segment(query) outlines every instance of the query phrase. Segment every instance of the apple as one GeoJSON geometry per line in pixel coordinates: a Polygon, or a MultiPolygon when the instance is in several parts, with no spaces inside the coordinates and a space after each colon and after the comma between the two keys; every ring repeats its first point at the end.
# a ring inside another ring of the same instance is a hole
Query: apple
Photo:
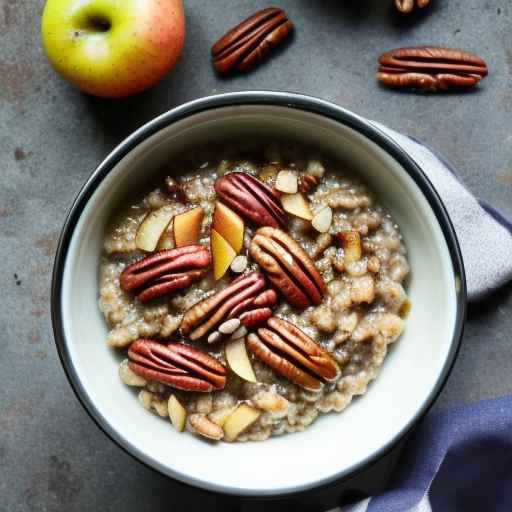
{"type": "Polygon", "coordinates": [[[204,209],[201,207],[197,207],[175,216],[173,222],[173,227],[174,239],[177,247],[197,244],[199,237],[204,214],[204,209]]]}
{"type": "Polygon", "coordinates": [[[238,436],[258,419],[261,413],[257,410],[242,402],[226,419],[223,426],[224,430],[225,438],[228,441],[235,441],[238,436]]]}
{"type": "Polygon", "coordinates": [[[164,206],[147,214],[139,226],[136,233],[135,242],[137,248],[149,252],[153,252],[156,248],[160,239],[171,221],[173,215],[173,211],[167,207],[164,206]]]}
{"type": "Polygon", "coordinates": [[[172,424],[178,432],[182,432],[184,429],[187,414],[186,410],[176,397],[175,395],[170,395],[168,402],[168,413],[172,424]]]}
{"type": "Polygon", "coordinates": [[[245,344],[245,338],[234,339],[227,341],[224,348],[225,352],[226,360],[231,370],[241,378],[249,382],[256,383],[257,380],[248,355],[245,344]]]}
{"type": "Polygon", "coordinates": [[[283,194],[281,197],[281,203],[284,210],[289,213],[300,218],[311,221],[313,218],[310,208],[309,203],[306,201],[301,193],[295,193],[293,194],[283,194]]]}
{"type": "Polygon", "coordinates": [[[184,9],[182,0],[47,0],[42,17],[41,31],[44,50],[51,64],[63,77],[83,91],[99,97],[123,97],[137,93],[156,83],[173,68],[182,50],[185,33],[184,9]]]}
{"type": "Polygon", "coordinates": [[[228,207],[222,203],[217,202],[215,208],[213,217],[212,226],[231,246],[237,254],[239,253],[242,248],[244,239],[244,222],[240,216],[228,207]]]}
{"type": "Polygon", "coordinates": [[[211,249],[213,261],[214,273],[214,279],[218,280],[223,277],[230,266],[233,260],[236,256],[236,253],[229,243],[213,228],[211,231],[211,249]]]}

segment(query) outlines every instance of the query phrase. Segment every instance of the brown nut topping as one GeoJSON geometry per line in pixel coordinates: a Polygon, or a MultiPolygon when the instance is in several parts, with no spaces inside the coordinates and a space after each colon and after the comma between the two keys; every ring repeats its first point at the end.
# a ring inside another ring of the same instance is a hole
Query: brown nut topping
{"type": "Polygon", "coordinates": [[[423,8],[430,4],[430,0],[395,0],[395,4],[397,9],[402,12],[408,13],[413,11],[414,7],[423,8]]]}
{"type": "Polygon", "coordinates": [[[203,338],[227,320],[237,318],[247,327],[263,322],[272,315],[271,308],[277,303],[276,293],[268,288],[264,275],[254,272],[236,279],[226,288],[192,306],[185,314],[180,325],[180,333],[193,341],[203,338]],[[251,319],[250,326],[247,319],[251,319]]]}
{"type": "Polygon", "coordinates": [[[282,9],[275,7],[269,7],[248,18],[222,36],[213,46],[211,50],[214,68],[220,73],[227,73],[236,68],[240,71],[244,71],[265,57],[272,47],[280,43],[292,30],[293,26],[282,9]]]}
{"type": "Polygon", "coordinates": [[[309,174],[304,174],[299,177],[298,188],[299,192],[303,194],[307,194],[318,184],[319,180],[317,177],[309,174]]]}
{"type": "Polygon", "coordinates": [[[314,304],[319,305],[326,290],[325,283],[310,257],[294,239],[279,229],[266,227],[258,229],[250,244],[249,251],[251,256],[263,269],[274,286],[280,290],[285,300],[290,304],[300,309],[304,309],[314,304]]]}
{"type": "Polygon", "coordinates": [[[148,380],[153,380],[180,389],[188,391],[209,392],[224,388],[226,381],[226,370],[222,364],[210,355],[190,346],[179,343],[161,344],[152,340],[140,339],[131,344],[128,354],[130,360],[129,367],[136,374],[148,380]]]}
{"type": "Polygon", "coordinates": [[[286,228],[287,224],[287,216],[281,206],[278,194],[270,187],[249,173],[233,172],[217,178],[215,185],[215,190],[224,203],[246,218],[250,220],[259,226],[269,226],[286,228]]]}
{"type": "Polygon", "coordinates": [[[211,261],[210,253],[205,247],[198,245],[193,245],[169,250],[161,251],[147,256],[124,269],[120,277],[120,287],[127,292],[136,292],[139,300],[143,302],[186,288],[203,276],[211,261]]]}
{"type": "Polygon", "coordinates": [[[485,61],[475,54],[461,50],[438,47],[415,47],[395,49],[383,54],[380,58],[377,79],[384,84],[397,87],[412,88],[431,91],[470,87],[475,85],[489,73],[485,61]]]}
{"type": "Polygon", "coordinates": [[[254,355],[274,369],[278,373],[305,389],[316,391],[322,388],[322,380],[332,381],[338,377],[340,371],[338,366],[328,353],[295,325],[278,317],[271,317],[267,322],[267,326],[258,328],[257,333],[250,333],[247,338],[247,346],[254,355]]]}

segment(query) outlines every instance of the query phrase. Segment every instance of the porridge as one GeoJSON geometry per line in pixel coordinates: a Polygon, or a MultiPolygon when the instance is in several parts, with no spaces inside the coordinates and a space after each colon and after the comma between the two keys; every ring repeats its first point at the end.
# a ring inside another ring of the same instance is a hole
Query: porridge
{"type": "Polygon", "coordinates": [[[170,421],[178,431],[187,430],[210,439],[232,441],[264,440],[273,435],[303,431],[322,413],[342,411],[356,395],[362,395],[378,373],[389,347],[404,330],[404,320],[411,306],[403,285],[409,270],[406,252],[398,227],[371,191],[337,163],[292,143],[271,144],[232,143],[191,151],[173,161],[148,193],[127,201],[112,219],[106,233],[100,267],[99,304],[108,326],[107,344],[124,355],[118,371],[123,383],[136,389],[141,406],[170,421]]]}

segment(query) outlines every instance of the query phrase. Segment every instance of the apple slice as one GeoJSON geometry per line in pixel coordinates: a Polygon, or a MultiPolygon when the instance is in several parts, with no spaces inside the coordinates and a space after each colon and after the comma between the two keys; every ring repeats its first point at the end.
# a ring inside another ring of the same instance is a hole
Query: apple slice
{"type": "Polygon", "coordinates": [[[229,243],[236,253],[239,253],[243,246],[244,234],[244,222],[240,216],[221,202],[217,202],[215,207],[212,225],[215,230],[229,243]]]}
{"type": "Polygon", "coordinates": [[[135,242],[137,248],[149,252],[154,251],[162,235],[169,224],[173,216],[173,211],[168,207],[164,206],[147,214],[138,228],[136,233],[135,242]]]}
{"type": "Polygon", "coordinates": [[[240,404],[226,420],[223,427],[225,433],[224,437],[226,441],[235,441],[238,436],[258,419],[261,412],[245,404],[240,404]]]}
{"type": "Polygon", "coordinates": [[[245,341],[245,337],[227,341],[225,345],[225,352],[226,360],[231,370],[240,377],[246,381],[256,383],[257,381],[256,377],[246,350],[245,341]]]}
{"type": "Polygon", "coordinates": [[[162,250],[169,250],[175,248],[174,238],[173,233],[173,228],[172,226],[173,222],[171,221],[167,228],[164,231],[158,242],[156,249],[159,251],[162,250]]]}
{"type": "Polygon", "coordinates": [[[211,248],[213,260],[214,276],[215,281],[222,278],[230,266],[232,261],[236,256],[236,252],[226,240],[213,228],[211,231],[211,248]]]}
{"type": "Polygon", "coordinates": [[[197,244],[200,233],[202,221],[204,217],[204,209],[201,207],[197,207],[175,216],[173,222],[173,230],[176,247],[180,247],[184,246],[197,244]]]}
{"type": "Polygon", "coordinates": [[[224,407],[214,411],[208,414],[208,418],[213,422],[222,428],[224,425],[227,418],[231,415],[235,408],[236,407],[224,407]]]}
{"type": "Polygon", "coordinates": [[[301,193],[297,193],[293,194],[283,194],[281,197],[281,203],[285,211],[293,215],[306,220],[312,220],[313,216],[308,202],[306,201],[301,193]]]}
{"type": "Polygon", "coordinates": [[[170,395],[168,402],[168,411],[171,422],[175,429],[180,432],[184,430],[185,423],[186,419],[186,410],[183,406],[178,400],[175,395],[170,395]]]}

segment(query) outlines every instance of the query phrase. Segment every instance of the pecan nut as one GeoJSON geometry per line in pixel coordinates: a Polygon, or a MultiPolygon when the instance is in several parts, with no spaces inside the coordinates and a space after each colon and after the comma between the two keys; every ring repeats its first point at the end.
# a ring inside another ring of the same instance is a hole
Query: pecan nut
{"type": "Polygon", "coordinates": [[[323,380],[332,381],[338,378],[340,371],[337,364],[326,351],[294,324],[277,317],[271,317],[267,322],[267,326],[258,328],[255,333],[250,333],[247,338],[247,346],[254,355],[272,368],[278,373],[300,386],[306,389],[315,391],[321,389],[323,385],[323,380]]]}
{"type": "Polygon", "coordinates": [[[402,12],[407,13],[412,12],[415,7],[423,8],[430,4],[430,0],[395,0],[395,4],[397,9],[402,12]]]}
{"type": "Polygon", "coordinates": [[[380,58],[377,79],[385,85],[400,87],[406,87],[430,91],[445,90],[457,88],[464,88],[473,86],[488,74],[488,69],[485,61],[475,54],[461,50],[438,47],[414,47],[395,49],[383,54],[380,58]]]}
{"type": "Polygon", "coordinates": [[[287,216],[281,206],[278,194],[269,186],[250,174],[241,172],[233,172],[217,178],[215,185],[215,191],[226,205],[230,207],[246,218],[250,220],[259,226],[269,226],[286,228],[287,224],[287,216]]]}
{"type": "Polygon", "coordinates": [[[220,73],[227,73],[235,68],[240,71],[244,71],[265,57],[271,49],[282,41],[292,30],[293,26],[282,9],[274,7],[270,7],[260,11],[245,20],[222,36],[213,46],[211,50],[213,66],[220,73]]]}
{"type": "Polygon", "coordinates": [[[252,257],[262,268],[273,285],[280,290],[286,301],[291,305],[300,309],[304,309],[312,305],[319,305],[327,289],[324,281],[311,258],[293,238],[279,229],[265,227],[258,229],[250,244],[249,251],[252,257]]]}
{"type": "Polygon", "coordinates": [[[273,314],[271,309],[277,302],[276,293],[268,287],[264,276],[257,272],[253,273],[237,278],[226,288],[192,306],[185,314],[179,328],[182,335],[193,341],[203,338],[214,330],[217,326],[226,321],[235,318],[239,318],[241,323],[247,327],[251,327],[258,323],[263,322],[273,314]]]}
{"type": "Polygon", "coordinates": [[[143,302],[186,288],[203,276],[211,261],[210,252],[205,247],[198,245],[192,245],[169,250],[165,250],[149,255],[127,267],[120,275],[120,286],[124,291],[137,293],[137,298],[143,302]]]}
{"type": "Polygon", "coordinates": [[[226,369],[218,360],[194,347],[175,342],[164,345],[152,340],[140,339],[131,344],[128,354],[129,360],[129,368],[138,375],[148,380],[153,380],[180,389],[188,391],[210,392],[224,388],[226,381],[226,369]]]}

